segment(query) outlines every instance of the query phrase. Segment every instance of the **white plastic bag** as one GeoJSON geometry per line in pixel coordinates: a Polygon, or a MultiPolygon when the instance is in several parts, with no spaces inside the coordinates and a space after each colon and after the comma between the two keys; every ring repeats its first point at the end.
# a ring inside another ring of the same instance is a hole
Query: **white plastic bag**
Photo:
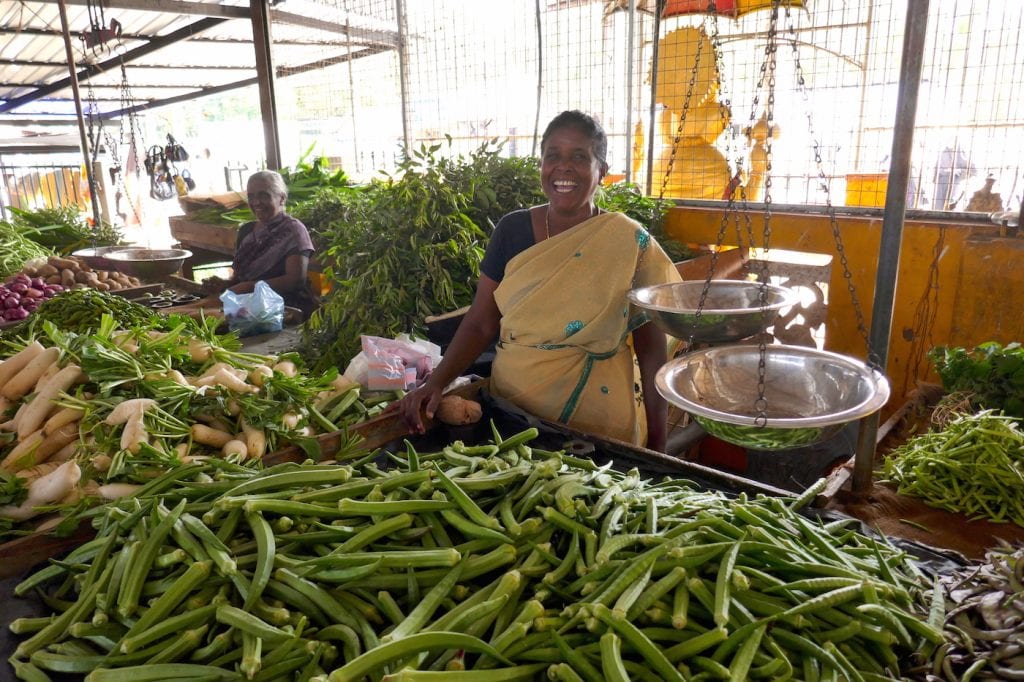
{"type": "Polygon", "coordinates": [[[418,386],[441,360],[440,347],[426,340],[413,339],[403,333],[395,339],[390,339],[365,335],[361,336],[363,350],[351,360],[344,373],[346,377],[361,384],[369,390],[384,390],[409,389],[418,386]]]}
{"type": "Polygon", "coordinates": [[[239,336],[243,337],[279,331],[283,328],[284,306],[284,299],[265,282],[261,280],[256,282],[253,292],[249,294],[237,294],[229,290],[224,291],[220,296],[223,306],[224,314],[230,330],[239,332],[239,336]]]}

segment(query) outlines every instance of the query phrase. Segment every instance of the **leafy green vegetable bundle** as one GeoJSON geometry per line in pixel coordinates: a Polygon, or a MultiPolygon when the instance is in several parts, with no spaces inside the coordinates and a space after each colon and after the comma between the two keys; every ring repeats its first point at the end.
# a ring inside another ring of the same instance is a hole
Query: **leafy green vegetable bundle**
{"type": "Polygon", "coordinates": [[[7,207],[13,217],[10,224],[22,233],[25,237],[61,254],[68,254],[79,249],[88,247],[117,245],[125,243],[122,232],[110,223],[104,222],[95,227],[90,224],[76,205],[30,210],[7,207]]]}
{"type": "Polygon", "coordinates": [[[927,353],[948,393],[964,392],[975,407],[999,410],[1018,419],[1024,419],[1024,349],[1019,342],[1010,343],[1004,346],[995,341],[981,344],[970,350],[960,347],[935,347],[927,353]]]}
{"type": "MultiPolygon", "coordinates": [[[[485,245],[496,219],[511,210],[543,201],[536,160],[501,157],[501,145],[491,142],[467,157],[452,161],[438,156],[441,144],[412,150],[393,176],[335,196],[336,218],[320,228],[329,246],[320,257],[333,288],[325,302],[304,327],[304,356],[315,360],[315,367],[343,366],[360,351],[360,334],[392,338],[403,332],[424,336],[424,318],[458,309],[471,302],[485,245]]],[[[321,194],[309,208],[322,215],[320,205],[330,201],[321,194]]]]}

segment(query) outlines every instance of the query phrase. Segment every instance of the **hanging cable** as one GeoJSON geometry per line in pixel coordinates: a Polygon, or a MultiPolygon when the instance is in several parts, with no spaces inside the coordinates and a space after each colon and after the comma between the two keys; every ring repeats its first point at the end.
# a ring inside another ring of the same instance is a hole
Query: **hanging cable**
{"type": "Polygon", "coordinates": [[[535,0],[535,19],[537,35],[537,64],[538,62],[535,117],[531,156],[536,156],[539,137],[540,134],[539,129],[542,97],[543,71],[543,36],[541,18],[541,5],[540,0],[535,0]]]}

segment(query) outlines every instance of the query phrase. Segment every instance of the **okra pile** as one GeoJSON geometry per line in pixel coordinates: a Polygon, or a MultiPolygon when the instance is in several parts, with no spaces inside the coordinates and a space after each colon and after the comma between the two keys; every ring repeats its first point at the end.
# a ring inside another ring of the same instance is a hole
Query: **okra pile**
{"type": "Polygon", "coordinates": [[[732,497],[680,480],[656,480],[532,446],[535,429],[482,445],[451,444],[433,453],[373,454],[347,465],[285,464],[258,471],[218,460],[190,465],[153,482],[146,496],[115,502],[95,517],[96,538],[18,584],[16,595],[40,594],[53,615],[15,621],[11,628],[24,636],[10,662],[21,679],[40,679],[48,672],[80,674],[91,682],[188,678],[218,680],[573,680],[821,679],[878,680],[899,677],[902,666],[925,660],[943,643],[944,592],[903,552],[882,539],[863,535],[852,518],[825,523],[799,511],[817,491],[813,488],[799,498],[732,497]]]}

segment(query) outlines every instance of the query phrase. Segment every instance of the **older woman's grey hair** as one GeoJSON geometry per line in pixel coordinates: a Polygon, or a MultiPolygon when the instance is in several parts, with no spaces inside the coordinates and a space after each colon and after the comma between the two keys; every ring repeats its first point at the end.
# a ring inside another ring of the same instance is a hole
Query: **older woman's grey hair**
{"type": "Polygon", "coordinates": [[[256,180],[262,180],[268,183],[271,190],[276,194],[286,199],[288,198],[288,188],[281,174],[276,171],[270,170],[262,170],[254,173],[249,177],[248,182],[256,180]]]}

